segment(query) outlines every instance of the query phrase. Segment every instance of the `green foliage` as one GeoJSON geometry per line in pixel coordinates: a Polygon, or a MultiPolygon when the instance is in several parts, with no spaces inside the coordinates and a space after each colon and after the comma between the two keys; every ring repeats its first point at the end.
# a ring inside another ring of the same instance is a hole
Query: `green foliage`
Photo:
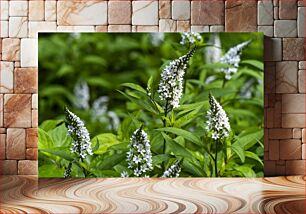
{"type": "Polygon", "coordinates": [[[151,34],[46,34],[39,39],[39,107],[39,177],[62,177],[71,163],[71,177],[119,177],[122,172],[127,172],[128,176],[133,176],[133,171],[129,169],[126,157],[131,136],[135,130],[143,126],[149,137],[151,146],[153,167],[149,177],[161,177],[164,171],[177,161],[180,161],[181,177],[211,177],[215,176],[226,177],[254,177],[263,175],[263,92],[262,33],[241,33],[229,34],[221,33],[222,55],[231,47],[251,39],[250,45],[243,50],[238,70],[228,81],[219,69],[232,67],[227,64],[205,62],[205,56],[209,34],[202,34],[202,41],[198,41],[196,52],[188,64],[187,72],[184,77],[184,91],[178,108],[170,109],[165,108],[165,102],[160,100],[157,90],[162,69],[171,61],[187,53],[191,47],[179,46],[180,34],[166,34],[162,43],[156,46],[151,43],[151,34]],[[69,151],[73,140],[67,134],[67,129],[64,123],[64,106],[68,106],[72,111],[82,119],[90,133],[93,154],[81,160],[74,154],[69,151]],[[207,112],[209,108],[209,93],[213,94],[228,115],[231,127],[231,131],[228,137],[218,142],[211,138],[211,130],[206,130],[207,112]],[[86,81],[90,90],[89,109],[79,109],[74,104],[77,99],[74,94],[74,86],[81,81],[86,81]],[[93,102],[101,96],[107,96],[109,99],[105,113],[97,119],[93,119],[93,102]],[[119,124],[115,126],[109,111],[118,116],[119,124]]]}

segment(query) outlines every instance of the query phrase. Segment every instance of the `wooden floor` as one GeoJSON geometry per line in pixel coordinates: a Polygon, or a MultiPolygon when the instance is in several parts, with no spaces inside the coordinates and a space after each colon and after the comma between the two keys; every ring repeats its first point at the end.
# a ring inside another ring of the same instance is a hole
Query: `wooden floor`
{"type": "Polygon", "coordinates": [[[251,179],[235,178],[198,178],[192,179],[188,178],[178,179],[152,179],[148,178],[136,179],[131,178],[91,179],[39,179],[33,176],[5,176],[0,178],[1,198],[1,209],[2,213],[94,213],[211,213],[275,213],[279,214],[292,213],[294,214],[305,213],[305,177],[301,176],[251,179]]]}

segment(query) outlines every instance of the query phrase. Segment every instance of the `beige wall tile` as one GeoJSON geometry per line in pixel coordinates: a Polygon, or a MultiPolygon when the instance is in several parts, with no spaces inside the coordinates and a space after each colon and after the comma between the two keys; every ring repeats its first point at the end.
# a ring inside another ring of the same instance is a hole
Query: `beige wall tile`
{"type": "Polygon", "coordinates": [[[305,93],[305,87],[306,83],[305,81],[306,75],[305,77],[306,70],[299,70],[298,73],[298,92],[301,93],[305,93]]]}
{"type": "Polygon", "coordinates": [[[284,94],[282,97],[282,113],[306,113],[305,104],[305,94],[284,94]]]}
{"type": "Polygon", "coordinates": [[[108,4],[108,24],[131,24],[131,2],[129,1],[109,1],[108,4]]]}
{"type": "Polygon", "coordinates": [[[296,93],[297,91],[297,72],[298,74],[297,65],[298,67],[297,62],[293,61],[290,61],[286,62],[277,62],[276,65],[276,93],[296,93]]]}
{"type": "Polygon", "coordinates": [[[32,21],[41,21],[45,19],[45,13],[44,15],[45,7],[45,3],[44,1],[36,0],[34,1],[29,1],[29,20],[32,21]]]}
{"type": "Polygon", "coordinates": [[[159,18],[162,19],[167,19],[171,18],[171,1],[159,1],[159,18]]]}
{"type": "Polygon", "coordinates": [[[181,1],[175,0],[173,1],[172,2],[172,19],[177,20],[189,20],[190,18],[190,2],[188,1],[181,1]]]}
{"type": "Polygon", "coordinates": [[[176,23],[177,22],[171,19],[160,19],[159,22],[159,32],[176,32],[177,27],[176,23]]]}
{"type": "Polygon", "coordinates": [[[0,160],[0,167],[1,165],[0,175],[17,175],[17,161],[15,160],[0,160]]]}
{"type": "Polygon", "coordinates": [[[37,68],[17,68],[16,70],[15,68],[14,78],[14,82],[15,82],[14,86],[15,88],[14,89],[15,93],[37,93],[38,87],[38,72],[37,68]]]}
{"type": "Polygon", "coordinates": [[[73,25],[107,25],[107,1],[94,0],[82,1],[73,0],[71,1],[64,1],[62,0],[57,2],[57,21],[58,25],[62,25],[66,26],[73,25]]]}
{"type": "Polygon", "coordinates": [[[282,117],[282,127],[285,128],[304,128],[305,126],[305,122],[306,114],[283,114],[282,117]]]}
{"type": "Polygon", "coordinates": [[[7,37],[9,36],[8,25],[9,22],[7,21],[0,21],[0,37],[3,38],[7,37]]]}
{"type": "Polygon", "coordinates": [[[14,37],[23,38],[27,37],[28,33],[28,28],[27,26],[28,22],[28,18],[26,17],[10,17],[9,20],[9,37],[14,37]]]}
{"type": "Polygon", "coordinates": [[[57,32],[76,32],[74,33],[79,32],[95,32],[95,30],[94,26],[58,26],[57,28],[57,32]]]}
{"type": "Polygon", "coordinates": [[[0,93],[12,93],[13,91],[13,77],[14,63],[12,62],[7,62],[1,61],[0,64],[0,71],[1,69],[0,76],[0,93]]]}
{"type": "Polygon", "coordinates": [[[56,7],[57,1],[47,0],[49,1],[45,1],[45,20],[48,21],[56,21],[56,16],[57,18],[56,11],[56,7]]]}
{"type": "Polygon", "coordinates": [[[1,21],[4,20],[8,20],[9,16],[9,2],[5,0],[1,1],[0,2],[0,17],[1,21]]]}
{"type": "Polygon", "coordinates": [[[31,94],[5,94],[4,97],[4,126],[7,127],[11,127],[24,128],[31,127],[31,94]]]}
{"type": "Polygon", "coordinates": [[[18,161],[18,175],[37,175],[38,171],[38,161],[34,160],[20,160],[22,161],[18,161]]]}
{"type": "Polygon", "coordinates": [[[6,155],[7,159],[25,159],[25,147],[26,149],[25,142],[26,137],[25,133],[25,129],[15,128],[8,128],[7,131],[6,151],[6,155]]]}
{"type": "Polygon", "coordinates": [[[14,38],[7,38],[2,40],[2,59],[8,61],[16,61],[20,60],[20,39],[14,38]]]}
{"type": "Polygon", "coordinates": [[[38,38],[38,32],[56,32],[57,30],[56,22],[34,21],[30,21],[29,24],[29,37],[38,38]]]}
{"type": "Polygon", "coordinates": [[[28,16],[28,1],[9,1],[9,16],[28,16]]]}
{"type": "Polygon", "coordinates": [[[30,128],[26,129],[26,147],[29,148],[37,148],[38,146],[38,129],[36,128],[30,128]]]}
{"type": "Polygon", "coordinates": [[[132,24],[135,25],[158,25],[158,2],[156,1],[133,1],[132,4],[132,24]]]}
{"type": "Polygon", "coordinates": [[[21,39],[21,62],[21,67],[37,67],[38,65],[38,40],[36,39],[21,39]]]}

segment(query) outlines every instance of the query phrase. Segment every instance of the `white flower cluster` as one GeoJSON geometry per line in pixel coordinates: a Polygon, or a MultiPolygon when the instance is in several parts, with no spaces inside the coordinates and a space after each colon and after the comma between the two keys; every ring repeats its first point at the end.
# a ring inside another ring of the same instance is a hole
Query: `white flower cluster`
{"type": "Polygon", "coordinates": [[[239,66],[241,53],[242,53],[242,49],[246,47],[251,41],[250,40],[245,42],[244,42],[237,45],[229,49],[227,53],[223,56],[221,57],[220,62],[221,63],[228,64],[234,67],[229,68],[222,68],[221,71],[225,73],[225,78],[227,79],[231,79],[231,76],[235,73],[237,72],[239,66]]]}
{"type": "Polygon", "coordinates": [[[179,175],[181,171],[181,166],[180,168],[179,163],[178,161],[170,167],[164,172],[162,177],[172,178],[177,177],[179,177],[179,175]]]}
{"type": "Polygon", "coordinates": [[[130,177],[129,176],[127,171],[122,171],[121,173],[121,177],[124,178],[130,177]]]}
{"type": "Polygon", "coordinates": [[[221,44],[220,37],[218,33],[214,33],[212,34],[211,34],[208,42],[207,43],[208,46],[205,49],[205,62],[209,64],[210,63],[215,63],[219,62],[222,54],[221,44]]]}
{"type": "Polygon", "coordinates": [[[109,97],[107,96],[102,96],[98,98],[93,102],[92,109],[92,119],[95,121],[99,121],[101,116],[105,115],[108,109],[107,104],[108,106],[109,97]]]}
{"type": "Polygon", "coordinates": [[[94,121],[98,121],[102,123],[108,123],[107,129],[112,130],[116,130],[118,127],[120,123],[120,120],[118,116],[115,112],[111,111],[108,111],[108,107],[109,97],[107,96],[101,96],[94,101],[92,107],[92,120],[94,121]]]}
{"type": "Polygon", "coordinates": [[[189,44],[193,44],[202,40],[202,38],[200,34],[201,33],[193,32],[185,32],[187,33],[182,33],[180,44],[184,45],[189,44]]]}
{"type": "Polygon", "coordinates": [[[88,109],[89,107],[89,101],[90,97],[89,88],[86,82],[85,81],[81,81],[75,85],[74,90],[75,102],[75,106],[79,109],[88,109]]]}
{"type": "Polygon", "coordinates": [[[207,113],[207,127],[206,127],[208,131],[212,131],[212,139],[216,140],[221,139],[228,137],[230,130],[230,125],[229,120],[225,112],[222,107],[214,97],[210,93],[209,98],[210,108],[207,113]]]}
{"type": "Polygon", "coordinates": [[[158,33],[150,33],[150,38],[152,45],[156,47],[160,46],[160,44],[164,41],[164,37],[165,37],[164,33],[160,32],[158,33]]]}
{"type": "Polygon", "coordinates": [[[138,177],[139,177],[146,174],[145,173],[150,171],[153,169],[152,162],[152,158],[150,142],[148,139],[147,133],[140,128],[135,131],[134,132],[130,140],[129,149],[127,153],[128,168],[135,170],[133,171],[134,175],[138,177]]]}
{"type": "Polygon", "coordinates": [[[64,173],[64,178],[68,178],[71,177],[72,163],[70,162],[64,173]]]}
{"type": "Polygon", "coordinates": [[[164,68],[162,73],[161,74],[161,78],[158,91],[160,99],[168,101],[172,108],[176,108],[179,107],[179,102],[183,92],[183,79],[185,72],[187,68],[187,64],[189,60],[192,56],[195,50],[195,48],[194,48],[185,55],[173,61],[171,61],[169,65],[164,68]]]}
{"type": "Polygon", "coordinates": [[[83,121],[77,116],[73,113],[67,108],[65,108],[66,120],[66,126],[68,131],[68,135],[72,137],[73,141],[72,142],[72,146],[70,149],[72,153],[76,153],[78,154],[80,158],[84,158],[88,155],[92,155],[93,154],[91,146],[90,138],[89,133],[83,121]]]}

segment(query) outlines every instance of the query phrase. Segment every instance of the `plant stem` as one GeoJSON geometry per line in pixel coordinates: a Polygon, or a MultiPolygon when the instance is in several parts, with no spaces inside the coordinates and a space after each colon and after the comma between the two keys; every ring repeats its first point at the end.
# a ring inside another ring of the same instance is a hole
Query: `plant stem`
{"type": "Polygon", "coordinates": [[[215,176],[218,177],[217,161],[218,147],[218,139],[216,142],[215,158],[214,163],[215,161],[215,176]]]}
{"type": "MultiPolygon", "coordinates": [[[[167,117],[168,111],[168,100],[166,100],[166,103],[164,111],[164,117],[166,117],[167,117]]],[[[166,146],[166,141],[164,138],[163,147],[163,154],[165,154],[166,146]]],[[[166,119],[164,118],[163,121],[163,125],[165,129],[166,126],[166,119]]],[[[166,165],[166,164],[164,161],[163,167],[163,171],[165,171],[166,165]]]]}

